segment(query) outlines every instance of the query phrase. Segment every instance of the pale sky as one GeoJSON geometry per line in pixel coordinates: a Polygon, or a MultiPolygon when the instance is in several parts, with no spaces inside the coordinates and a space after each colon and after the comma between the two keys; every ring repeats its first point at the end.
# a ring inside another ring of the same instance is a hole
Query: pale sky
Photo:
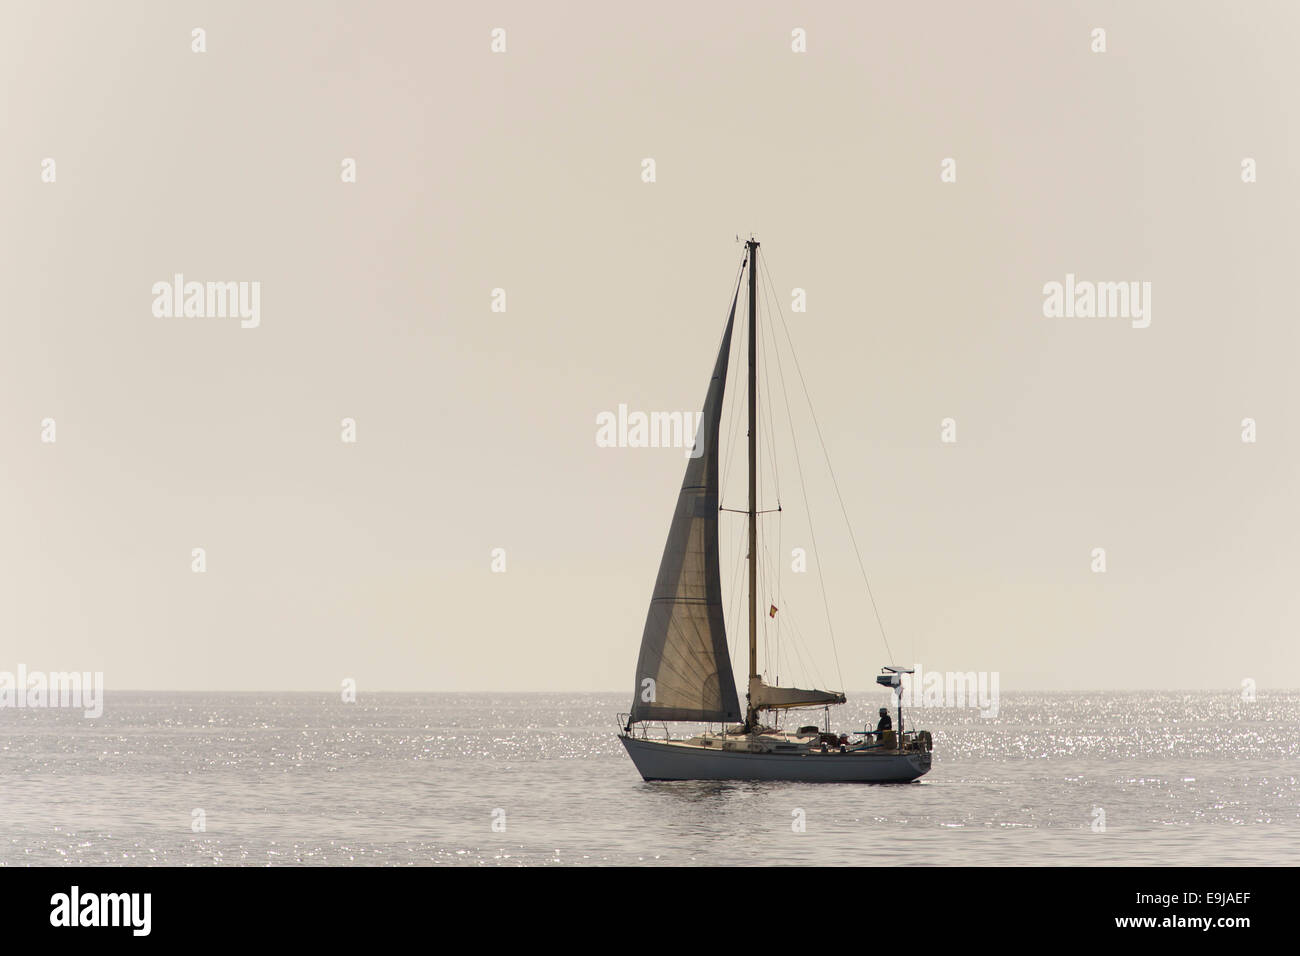
{"type": "MultiPolygon", "coordinates": [[[[103,671],[108,689],[336,690],[345,677],[376,690],[631,690],[642,625],[685,461],[679,449],[597,448],[595,415],[609,409],[699,411],[746,233],[762,242],[897,663],[1001,673],[1002,689],[1300,687],[1300,395],[1295,292],[1300,11],[1287,3],[659,3],[655,4],[45,3],[21,0],[0,11],[3,340],[0,345],[0,669],[103,671]],[[151,286],[180,272],[193,281],[261,282],[260,320],[155,317],[151,286]],[[1043,317],[1044,283],[1079,280],[1151,282],[1151,321],[1043,317]],[[807,312],[790,312],[793,288],[807,290],[807,312]],[[956,420],[957,442],[940,442],[942,419],[956,420]],[[807,53],[791,51],[793,29],[806,29],[807,53]],[[339,438],[346,417],[358,423],[354,445],[339,438]],[[490,51],[495,27],[506,30],[506,53],[490,51]],[[1242,182],[1243,159],[1255,159],[1258,182],[1242,182]],[[205,548],[206,572],[191,571],[192,549],[205,548]],[[506,572],[492,572],[492,549],[505,548],[506,572]],[[506,289],[506,312],[491,311],[494,288],[506,289]]],[[[844,685],[863,690],[886,657],[829,484],[808,481],[844,685]]],[[[785,584],[819,671],[838,683],[813,572],[785,584]]],[[[797,478],[782,474],[782,567],[801,540],[797,478]]],[[[824,475],[814,434],[799,434],[804,467],[824,475]]]]}

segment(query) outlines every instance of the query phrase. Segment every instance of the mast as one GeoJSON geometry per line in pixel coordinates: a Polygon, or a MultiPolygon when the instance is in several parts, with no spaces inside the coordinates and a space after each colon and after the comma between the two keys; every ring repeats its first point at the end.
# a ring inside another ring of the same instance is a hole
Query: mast
{"type": "MultiPolygon", "coordinates": [[[[756,385],[757,318],[756,309],[756,261],[759,243],[751,238],[747,243],[749,263],[748,393],[748,478],[749,561],[749,687],[757,676],[757,541],[756,478],[757,418],[756,385]]],[[[747,695],[746,729],[752,731],[757,725],[753,703],[747,695]]]]}

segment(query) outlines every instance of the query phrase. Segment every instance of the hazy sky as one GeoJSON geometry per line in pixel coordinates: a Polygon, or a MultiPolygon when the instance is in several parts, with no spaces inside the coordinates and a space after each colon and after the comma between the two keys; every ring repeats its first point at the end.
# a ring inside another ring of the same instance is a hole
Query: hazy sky
{"type": "MultiPolygon", "coordinates": [[[[596,447],[596,414],[618,408],[699,411],[746,232],[762,241],[894,653],[931,669],[1000,671],[1004,688],[1300,686],[1300,523],[1296,297],[1300,11],[1286,3],[705,3],[608,4],[24,3],[0,12],[0,209],[4,319],[0,355],[0,669],[103,670],[108,688],[336,689],[345,677],[370,690],[629,690],[652,585],[684,465],[681,450],[596,447]],[[260,282],[260,320],[156,317],[152,286],[178,273],[193,281],[260,282]],[[1044,318],[1044,285],[1078,280],[1151,282],[1150,327],[1119,318],[1044,318]],[[807,313],[789,311],[793,288],[807,290],[807,313]],[[940,442],[942,419],[956,420],[957,442],[940,442]],[[793,29],[807,30],[807,53],[791,52],[793,29]],[[356,419],[357,442],[340,441],[344,417],[356,419]],[[490,51],[494,27],[506,30],[506,53],[490,51]],[[1257,421],[1257,442],[1242,442],[1242,419],[1257,421]],[[206,549],[206,572],[191,571],[192,549],[206,549]],[[206,53],[192,53],[194,27],[206,30],[206,53]],[[341,181],[344,158],[356,159],[356,183],[341,181]],[[506,572],[492,572],[492,549],[505,548],[506,572]],[[1093,573],[1093,548],[1105,548],[1106,573],[1093,573]],[[506,289],[506,312],[491,311],[494,288],[506,289]],[[642,159],[655,159],[656,182],[642,182],[642,159]]],[[[886,658],[830,486],[809,480],[844,685],[864,689],[886,658]]],[[[824,675],[835,673],[812,574],[794,577],[799,626],[824,675]]],[[[800,545],[798,480],[782,474],[783,551],[800,545]]],[[[815,436],[799,435],[805,468],[820,465],[815,436]]]]}

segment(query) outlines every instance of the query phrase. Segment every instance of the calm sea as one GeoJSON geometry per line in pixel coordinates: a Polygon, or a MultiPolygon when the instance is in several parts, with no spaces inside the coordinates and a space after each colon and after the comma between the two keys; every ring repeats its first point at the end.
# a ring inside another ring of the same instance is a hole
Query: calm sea
{"type": "MultiPolygon", "coordinates": [[[[823,785],[757,783],[644,783],[616,740],[616,714],[629,703],[623,694],[363,694],[358,704],[307,694],[111,693],[98,721],[64,710],[0,710],[0,864],[244,864],[248,865],[901,864],[1300,864],[1300,692],[1261,692],[1253,703],[1229,693],[1004,694],[996,719],[958,709],[913,710],[917,723],[933,732],[936,755],[932,773],[910,785],[823,785]]],[[[879,704],[872,694],[841,710],[840,729],[862,725],[879,704]]]]}

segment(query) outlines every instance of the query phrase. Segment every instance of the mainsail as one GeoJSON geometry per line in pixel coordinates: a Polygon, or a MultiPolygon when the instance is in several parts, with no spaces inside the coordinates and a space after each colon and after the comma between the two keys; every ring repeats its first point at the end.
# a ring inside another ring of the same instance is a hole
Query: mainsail
{"type": "Polygon", "coordinates": [[[846,696],[841,692],[771,686],[765,683],[758,677],[752,677],[750,681],[749,691],[750,705],[752,709],[779,709],[842,704],[846,702],[846,696]]]}
{"type": "Polygon", "coordinates": [[[631,720],[737,721],[741,715],[725,634],[718,549],[719,471],[719,426],[739,285],[738,285],[704,404],[693,457],[688,463],[667,539],[645,625],[637,667],[631,720]]]}

